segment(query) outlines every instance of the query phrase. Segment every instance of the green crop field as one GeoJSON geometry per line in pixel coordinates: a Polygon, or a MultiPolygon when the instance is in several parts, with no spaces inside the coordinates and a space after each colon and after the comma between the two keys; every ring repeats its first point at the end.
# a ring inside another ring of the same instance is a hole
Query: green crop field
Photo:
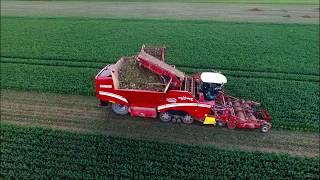
{"type": "Polygon", "coordinates": [[[81,19],[70,19],[58,18],[54,19],[36,18],[4,18],[2,23],[6,25],[2,29],[1,45],[2,63],[2,88],[11,89],[17,89],[74,94],[94,95],[93,77],[106,63],[113,63],[123,55],[131,55],[138,51],[142,43],[153,44],[166,44],[168,62],[174,64],[190,73],[197,71],[204,71],[212,69],[220,70],[228,76],[229,82],[226,87],[228,92],[234,96],[259,101],[269,109],[273,117],[273,124],[275,128],[309,131],[319,131],[319,125],[319,87],[319,37],[318,32],[319,28],[315,25],[259,24],[249,23],[245,24],[237,23],[215,23],[204,21],[159,21],[143,20],[135,21],[131,20],[81,19]],[[29,81],[24,81],[27,76],[29,81]]]}
{"type": "Polygon", "coordinates": [[[62,178],[86,178],[90,179],[109,178],[118,178],[139,179],[143,178],[162,179],[172,178],[173,179],[189,178],[196,179],[214,179],[219,176],[219,179],[241,178],[248,179],[267,179],[271,177],[276,179],[289,178],[302,178],[319,179],[319,157],[309,158],[294,157],[286,155],[256,153],[250,153],[238,151],[229,151],[203,147],[161,143],[156,142],[112,137],[108,137],[101,135],[90,134],[86,135],[75,133],[36,128],[24,128],[3,124],[1,127],[2,131],[1,136],[1,152],[2,156],[1,167],[1,177],[30,178],[30,179],[51,177],[62,178]]]}
{"type": "Polygon", "coordinates": [[[277,72],[313,75],[319,75],[319,37],[317,25],[283,24],[231,23],[213,23],[209,21],[170,21],[136,20],[82,19],[55,18],[51,19],[45,18],[2,18],[1,39],[1,55],[7,57],[14,57],[74,61],[114,62],[123,55],[130,55],[139,51],[140,46],[144,43],[149,44],[165,44],[168,50],[167,55],[168,62],[180,66],[186,66],[196,68],[208,68],[234,70],[277,72]]]}
{"type": "Polygon", "coordinates": [[[320,169],[319,145],[320,103],[319,27],[318,20],[319,2],[315,0],[233,0],[107,0],[72,2],[33,2],[23,1],[2,2],[0,48],[1,58],[1,90],[0,179],[136,179],[319,179],[320,169]],[[130,56],[138,53],[142,45],[166,45],[166,62],[189,74],[215,70],[221,71],[229,80],[225,86],[226,92],[233,96],[260,102],[267,108],[273,118],[271,122],[273,127],[272,131],[266,134],[259,133],[255,130],[235,130],[206,126],[196,123],[190,126],[179,124],[165,124],[152,119],[113,115],[108,108],[96,107],[94,80],[95,75],[107,64],[114,63],[122,56],[130,56]],[[138,9],[145,4],[151,8],[158,3],[162,5],[159,9],[176,4],[167,17],[157,9],[138,9]],[[125,7],[136,8],[141,13],[129,15],[134,11],[125,11],[125,7]],[[190,14],[197,14],[201,9],[207,13],[188,18],[190,14]],[[211,11],[229,11],[224,14],[211,14],[211,11]],[[210,16],[221,16],[218,22],[210,16]],[[107,9],[97,8],[111,4],[107,9]],[[97,11],[90,13],[96,5],[97,11]],[[126,7],[126,3],[134,6],[126,7]]]}

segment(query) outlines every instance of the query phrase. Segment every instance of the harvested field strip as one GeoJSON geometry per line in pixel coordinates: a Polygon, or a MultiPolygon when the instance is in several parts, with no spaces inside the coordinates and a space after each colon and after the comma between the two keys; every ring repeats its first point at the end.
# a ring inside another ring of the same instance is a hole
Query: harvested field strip
{"type": "MultiPolygon", "coordinates": [[[[319,89],[318,82],[313,82],[295,81],[238,77],[231,76],[225,90],[230,94],[237,97],[242,97],[246,99],[262,102],[263,105],[268,108],[273,118],[273,124],[275,128],[309,131],[315,131],[319,130],[319,89]]],[[[55,67],[15,64],[2,63],[1,70],[1,81],[3,89],[10,89],[46,92],[51,92],[73,94],[94,95],[94,76],[100,69],[84,68],[62,67],[55,67]]]]}
{"type": "MultiPolygon", "coordinates": [[[[162,2],[169,3],[167,2],[176,3],[222,3],[226,4],[230,3],[235,4],[282,4],[286,5],[291,4],[310,5],[316,5],[320,3],[316,0],[98,0],[101,2],[124,2],[128,3],[133,2],[141,2],[146,3],[153,2],[157,2],[164,3],[162,2]]],[[[59,1],[74,1],[72,0],[56,0],[59,1]]],[[[85,2],[89,0],[77,0],[79,1],[83,1],[85,2]]],[[[21,1],[30,1],[28,0],[18,0],[21,1]]],[[[52,1],[50,0],[41,0],[44,1],[52,1]]],[[[14,1],[12,0],[5,0],[8,1],[14,1]]]]}
{"type": "MultiPolygon", "coordinates": [[[[232,4],[228,1],[223,1],[223,3],[200,3],[197,0],[196,3],[176,2],[109,2],[93,1],[95,2],[75,1],[70,2],[62,1],[52,1],[48,2],[42,1],[40,5],[38,1],[1,1],[1,16],[40,17],[64,17],[99,18],[113,18],[122,19],[126,18],[135,19],[159,19],[192,20],[228,21],[237,22],[262,22],[285,23],[310,23],[314,24],[318,23],[319,17],[318,12],[315,5],[292,5],[294,4],[286,5],[262,4],[260,0],[258,4],[250,4],[254,2],[250,1],[246,4],[232,4]]],[[[270,0],[266,1],[270,3],[270,0]]]]}
{"type": "Polygon", "coordinates": [[[91,134],[75,133],[38,128],[29,128],[4,124],[2,123],[1,127],[3,144],[1,142],[1,165],[2,167],[1,176],[12,177],[10,176],[29,178],[50,177],[54,176],[60,178],[99,178],[111,176],[119,178],[126,178],[151,177],[156,178],[189,178],[204,179],[214,177],[228,178],[233,177],[245,177],[268,178],[271,173],[273,178],[283,178],[285,177],[296,178],[300,177],[319,178],[319,157],[309,158],[294,157],[287,155],[282,155],[258,153],[251,153],[239,151],[230,151],[200,146],[191,146],[121,138],[91,134]],[[222,165],[225,168],[215,168],[222,165]],[[232,159],[232,162],[225,159],[232,159]]]}
{"type": "MultiPolygon", "coordinates": [[[[253,78],[274,79],[285,80],[302,81],[315,82],[319,82],[319,75],[307,74],[308,73],[303,74],[299,73],[298,74],[290,73],[275,72],[251,71],[244,71],[238,70],[224,69],[200,68],[194,67],[190,68],[190,66],[181,65],[176,67],[182,70],[187,73],[201,72],[207,71],[218,70],[228,76],[241,77],[253,78]]],[[[27,59],[1,57],[1,63],[23,64],[36,65],[56,66],[71,67],[80,67],[100,69],[104,67],[107,63],[114,63],[117,61],[113,61],[102,63],[75,61],[54,60],[44,59],[31,59],[25,58],[27,59]]]]}
{"type": "Polygon", "coordinates": [[[123,55],[131,55],[138,51],[142,43],[151,44],[165,44],[167,48],[167,59],[169,63],[177,65],[189,65],[193,67],[206,68],[211,67],[219,69],[224,69],[266,71],[308,74],[319,75],[319,29],[317,25],[282,24],[238,23],[231,23],[199,21],[179,21],[143,20],[136,21],[130,20],[51,18],[13,18],[3,17],[2,22],[1,35],[1,56],[24,57],[31,55],[37,59],[47,58],[52,59],[80,59],[84,61],[101,62],[114,61],[123,55]]]}
{"type": "Polygon", "coordinates": [[[6,123],[17,124],[28,126],[38,126],[75,131],[100,133],[115,136],[130,137],[134,138],[156,140],[162,142],[172,142],[184,144],[194,144],[210,146],[212,145],[218,148],[229,149],[238,149],[248,151],[279,152],[285,152],[294,155],[319,156],[319,143],[318,141],[319,135],[316,133],[279,131],[275,130],[268,134],[262,134],[258,131],[244,130],[238,130],[234,131],[222,128],[214,128],[197,124],[189,126],[183,125],[162,123],[157,119],[135,118],[127,116],[117,116],[112,113],[110,108],[97,108],[97,101],[94,97],[86,96],[64,95],[45,93],[35,93],[3,90],[1,94],[1,121],[6,123]]]}

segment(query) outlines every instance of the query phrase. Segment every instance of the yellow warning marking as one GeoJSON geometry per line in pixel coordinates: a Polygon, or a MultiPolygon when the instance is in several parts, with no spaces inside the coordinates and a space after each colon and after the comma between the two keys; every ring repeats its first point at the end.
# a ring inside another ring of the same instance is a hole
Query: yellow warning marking
{"type": "Polygon", "coordinates": [[[215,126],[216,122],[216,119],[213,117],[206,117],[203,123],[204,124],[214,124],[215,126]]]}

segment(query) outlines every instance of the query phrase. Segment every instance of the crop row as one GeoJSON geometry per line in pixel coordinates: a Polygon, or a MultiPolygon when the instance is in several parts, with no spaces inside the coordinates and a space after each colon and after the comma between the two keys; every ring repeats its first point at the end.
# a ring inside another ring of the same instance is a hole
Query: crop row
{"type": "Polygon", "coordinates": [[[161,143],[157,142],[110,137],[101,135],[73,133],[46,129],[21,127],[2,123],[1,126],[1,154],[1,177],[20,176],[26,178],[52,177],[69,178],[84,178],[121,177],[133,179],[138,179],[144,177],[159,179],[194,178],[199,179],[227,179],[239,177],[244,178],[260,179],[279,178],[319,178],[319,157],[313,158],[292,157],[284,154],[278,155],[274,154],[254,153],[235,151],[219,150],[214,148],[161,143]]]}
{"type": "MultiPolygon", "coordinates": [[[[181,65],[176,67],[189,74],[191,74],[197,71],[198,72],[213,71],[211,70],[219,71],[228,76],[240,77],[255,78],[266,78],[284,80],[304,81],[315,82],[319,82],[319,76],[314,75],[302,74],[280,73],[268,72],[250,71],[230,70],[207,68],[198,68],[194,67],[192,68],[189,66],[181,65]]],[[[1,62],[4,63],[26,64],[35,65],[60,66],[92,68],[100,69],[105,66],[109,63],[115,63],[116,60],[111,61],[107,61],[103,63],[95,62],[88,62],[73,60],[65,61],[67,60],[60,60],[38,59],[19,58],[7,57],[1,57],[1,62]]]]}
{"type": "MultiPolygon", "coordinates": [[[[226,87],[226,91],[233,96],[261,102],[270,112],[273,117],[273,124],[275,128],[288,129],[294,129],[306,131],[315,131],[319,130],[319,105],[319,91],[318,82],[291,81],[285,80],[266,79],[260,78],[236,77],[230,76],[226,87]]],[[[3,89],[30,90],[44,92],[51,92],[73,94],[94,95],[94,76],[100,69],[53,66],[31,65],[19,64],[1,63],[1,83],[3,89]]]]}
{"type": "Polygon", "coordinates": [[[124,55],[131,55],[137,52],[143,43],[155,45],[160,44],[165,44],[167,48],[167,61],[178,66],[189,66],[203,68],[225,69],[236,70],[282,72],[302,74],[319,75],[319,27],[315,25],[283,24],[237,23],[229,23],[202,21],[190,21],[134,20],[87,19],[49,18],[25,18],[3,17],[1,32],[1,56],[58,59],[62,59],[66,61],[73,59],[84,61],[99,62],[113,61],[124,55]]]}

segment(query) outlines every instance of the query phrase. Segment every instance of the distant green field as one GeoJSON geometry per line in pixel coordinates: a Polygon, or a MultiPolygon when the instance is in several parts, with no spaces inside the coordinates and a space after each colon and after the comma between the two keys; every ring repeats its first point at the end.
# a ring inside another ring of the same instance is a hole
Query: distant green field
{"type": "Polygon", "coordinates": [[[196,68],[231,70],[240,70],[254,72],[275,72],[314,75],[319,75],[319,25],[281,24],[245,23],[230,23],[203,21],[176,21],[154,20],[121,20],[99,19],[45,18],[11,18],[3,17],[1,23],[1,57],[19,57],[35,59],[45,59],[70,61],[113,62],[125,55],[131,55],[137,52],[143,43],[155,45],[164,44],[167,48],[167,62],[180,66],[196,68]]]}
{"type": "MultiPolygon", "coordinates": [[[[202,3],[228,3],[253,4],[319,4],[319,1],[315,0],[32,0],[35,1],[96,1],[115,2],[183,2],[202,3]]],[[[24,1],[31,1],[29,0],[21,0],[24,1]]],[[[6,1],[10,1],[12,0],[8,0],[6,1]]]]}
{"type": "Polygon", "coordinates": [[[306,178],[319,179],[319,157],[311,158],[294,157],[283,154],[272,154],[253,152],[231,151],[199,146],[191,146],[121,138],[100,135],[75,133],[38,128],[29,128],[3,124],[2,122],[1,127],[1,171],[0,177],[13,178],[26,178],[33,179],[54,177],[64,179],[68,178],[85,179],[101,179],[109,178],[142,179],[146,178],[159,179],[228,179],[232,178],[259,179],[267,179],[272,178],[279,179],[306,178]]]}

